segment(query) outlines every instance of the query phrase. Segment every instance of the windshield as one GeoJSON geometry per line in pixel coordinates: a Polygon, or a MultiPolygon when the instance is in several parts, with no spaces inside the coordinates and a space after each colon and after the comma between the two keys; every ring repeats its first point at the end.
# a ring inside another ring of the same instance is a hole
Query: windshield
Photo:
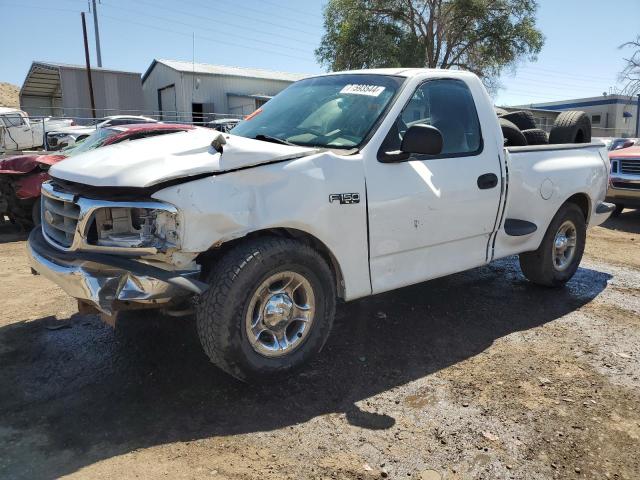
{"type": "Polygon", "coordinates": [[[103,146],[108,139],[119,132],[115,130],[107,128],[99,129],[77,145],[71,146],[63,150],[65,155],[72,156],[80,154],[97,148],[103,146]]]}
{"type": "Polygon", "coordinates": [[[263,138],[277,139],[299,145],[332,148],[353,148],[360,145],[389,104],[402,82],[402,78],[383,75],[345,74],[306,79],[295,83],[269,101],[232,130],[232,134],[250,138],[263,138]]]}

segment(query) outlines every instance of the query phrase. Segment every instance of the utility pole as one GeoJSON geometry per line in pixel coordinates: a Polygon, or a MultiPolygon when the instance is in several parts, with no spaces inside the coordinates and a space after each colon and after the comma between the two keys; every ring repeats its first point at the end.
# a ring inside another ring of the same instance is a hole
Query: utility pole
{"type": "Polygon", "coordinates": [[[94,22],[95,40],[96,44],[97,62],[98,67],[102,68],[101,50],[99,33],[98,18],[96,0],[92,0],[93,18],[94,22]]]}
{"type": "Polygon", "coordinates": [[[94,96],[91,71],[89,49],[87,35],[87,30],[86,26],[85,13],[81,11],[81,17],[82,23],[84,44],[85,54],[86,67],[87,73],[90,98],[93,119],[97,118],[96,117],[96,113],[94,96]]]}

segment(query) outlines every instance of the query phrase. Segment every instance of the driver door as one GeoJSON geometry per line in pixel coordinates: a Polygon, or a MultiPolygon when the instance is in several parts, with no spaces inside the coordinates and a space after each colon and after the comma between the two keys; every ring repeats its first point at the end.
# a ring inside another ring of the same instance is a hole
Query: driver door
{"type": "Polygon", "coordinates": [[[32,132],[30,127],[22,116],[17,112],[4,115],[0,117],[5,127],[5,136],[4,134],[6,148],[9,150],[20,150],[34,147],[33,143],[32,132]]]}
{"type": "Polygon", "coordinates": [[[417,88],[383,143],[381,151],[399,150],[402,137],[408,127],[421,123],[435,126],[442,133],[444,150],[437,156],[412,155],[408,161],[397,163],[383,163],[374,159],[368,160],[366,173],[370,235],[370,265],[373,293],[385,291],[471,268],[486,263],[487,241],[494,230],[501,194],[501,168],[498,150],[490,142],[484,143],[472,93],[464,82],[456,79],[433,79],[425,82],[417,88]]]}

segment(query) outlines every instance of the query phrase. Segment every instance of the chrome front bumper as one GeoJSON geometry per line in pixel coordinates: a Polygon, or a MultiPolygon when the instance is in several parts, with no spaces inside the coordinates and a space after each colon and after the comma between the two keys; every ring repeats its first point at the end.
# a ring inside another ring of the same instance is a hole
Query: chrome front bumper
{"type": "Polygon", "coordinates": [[[200,270],[176,271],[169,271],[129,258],[98,253],[66,252],[55,249],[46,242],[40,228],[36,228],[30,234],[27,247],[30,263],[34,271],[59,285],[67,294],[92,306],[109,315],[121,310],[157,304],[158,306],[196,294],[202,293],[208,288],[206,284],[197,280],[200,270]]]}
{"type": "Polygon", "coordinates": [[[634,208],[640,207],[640,176],[636,175],[613,173],[611,176],[606,201],[634,208]]]}

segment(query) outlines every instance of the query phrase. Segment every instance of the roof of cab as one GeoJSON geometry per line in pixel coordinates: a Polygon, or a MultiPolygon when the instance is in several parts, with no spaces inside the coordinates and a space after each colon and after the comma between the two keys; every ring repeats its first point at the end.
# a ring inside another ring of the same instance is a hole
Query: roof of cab
{"type": "Polygon", "coordinates": [[[411,77],[422,74],[443,75],[449,77],[461,77],[474,76],[471,72],[461,70],[445,69],[419,68],[378,68],[376,69],[350,70],[345,71],[331,72],[323,75],[359,74],[385,75],[389,75],[407,77],[411,77]]]}

